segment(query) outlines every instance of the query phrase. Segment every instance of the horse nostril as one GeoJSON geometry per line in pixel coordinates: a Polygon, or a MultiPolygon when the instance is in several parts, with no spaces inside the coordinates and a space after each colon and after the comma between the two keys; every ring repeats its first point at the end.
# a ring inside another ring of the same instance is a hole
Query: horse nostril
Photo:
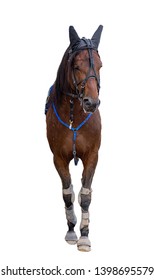
{"type": "Polygon", "coordinates": [[[88,98],[84,98],[83,101],[86,106],[90,106],[92,103],[90,99],[88,98]]]}

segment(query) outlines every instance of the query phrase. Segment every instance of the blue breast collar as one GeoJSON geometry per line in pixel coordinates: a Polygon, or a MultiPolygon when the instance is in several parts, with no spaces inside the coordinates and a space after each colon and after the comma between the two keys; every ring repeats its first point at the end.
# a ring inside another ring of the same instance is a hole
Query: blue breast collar
{"type": "Polygon", "coordinates": [[[52,104],[52,107],[57,118],[59,122],[67,128],[71,130],[73,133],[73,154],[75,166],[76,164],[77,166],[79,159],[76,155],[76,144],[77,132],[89,119],[92,115],[92,113],[89,113],[85,119],[76,127],[72,127],[72,126],[64,122],[60,117],[55,106],[54,102],[50,103],[49,101],[48,103],[48,100],[52,92],[53,86],[51,86],[49,90],[49,91],[46,104],[45,107],[45,114],[46,114],[51,104],[52,104]]]}

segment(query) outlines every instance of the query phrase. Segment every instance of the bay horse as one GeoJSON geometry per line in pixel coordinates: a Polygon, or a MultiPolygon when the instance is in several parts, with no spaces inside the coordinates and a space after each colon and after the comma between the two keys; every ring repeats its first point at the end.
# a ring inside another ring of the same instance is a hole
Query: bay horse
{"type": "Polygon", "coordinates": [[[101,142],[101,120],[98,108],[100,104],[99,96],[100,84],[100,77],[99,73],[102,65],[98,51],[98,47],[103,27],[101,24],[95,32],[90,40],[84,37],[80,38],[73,26],[69,26],[69,34],[70,44],[65,52],[57,72],[56,80],[49,90],[45,109],[47,128],[47,137],[51,151],[52,151],[54,164],[62,181],[62,191],[65,208],[68,230],[64,239],[70,244],[76,244],[80,251],[91,251],[91,243],[88,237],[89,231],[89,206],[91,202],[91,187],[94,174],[98,159],[98,152],[101,142]],[[80,158],[83,164],[82,182],[82,186],[78,196],[78,200],[81,207],[81,218],[80,231],[81,235],[79,240],[74,230],[77,220],[74,211],[73,203],[75,199],[69,168],[69,162],[73,159],[76,166],[80,158]]]}

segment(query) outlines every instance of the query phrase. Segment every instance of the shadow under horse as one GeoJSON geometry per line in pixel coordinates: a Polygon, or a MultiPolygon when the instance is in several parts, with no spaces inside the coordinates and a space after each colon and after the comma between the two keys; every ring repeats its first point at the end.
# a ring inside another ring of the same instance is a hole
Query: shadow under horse
{"type": "Polygon", "coordinates": [[[64,239],[70,244],[76,244],[80,251],[91,251],[91,243],[88,237],[89,231],[89,206],[91,202],[91,188],[93,177],[98,160],[98,151],[100,147],[101,139],[101,120],[98,108],[100,104],[99,96],[100,84],[100,70],[102,63],[98,51],[98,47],[103,27],[101,24],[90,39],[80,38],[73,26],[69,26],[69,32],[70,44],[65,52],[57,72],[57,76],[55,82],[49,90],[45,109],[47,128],[47,136],[50,148],[53,154],[54,164],[58,172],[62,182],[62,190],[68,227],[68,231],[64,239]],[[73,204],[75,199],[72,182],[69,170],[69,162],[73,159],[76,166],[80,158],[83,164],[82,182],[82,186],[78,196],[78,200],[82,210],[80,229],[81,235],[79,240],[74,230],[77,220],[74,212],[74,208],[73,204]]]}

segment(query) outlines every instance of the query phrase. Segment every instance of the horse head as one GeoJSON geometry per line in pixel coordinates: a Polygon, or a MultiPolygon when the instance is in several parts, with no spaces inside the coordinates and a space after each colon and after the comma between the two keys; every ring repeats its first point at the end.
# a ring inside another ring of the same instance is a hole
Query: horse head
{"type": "Polygon", "coordinates": [[[100,77],[99,72],[102,65],[98,52],[98,48],[103,27],[104,26],[100,25],[93,35],[91,39],[86,39],[84,36],[81,40],[73,26],[69,26],[69,31],[70,44],[69,53],[69,61],[71,64],[71,71],[70,76],[71,88],[74,93],[75,91],[75,96],[79,99],[84,111],[87,113],[93,113],[98,107],[100,103],[99,97],[100,81],[100,77]]]}

